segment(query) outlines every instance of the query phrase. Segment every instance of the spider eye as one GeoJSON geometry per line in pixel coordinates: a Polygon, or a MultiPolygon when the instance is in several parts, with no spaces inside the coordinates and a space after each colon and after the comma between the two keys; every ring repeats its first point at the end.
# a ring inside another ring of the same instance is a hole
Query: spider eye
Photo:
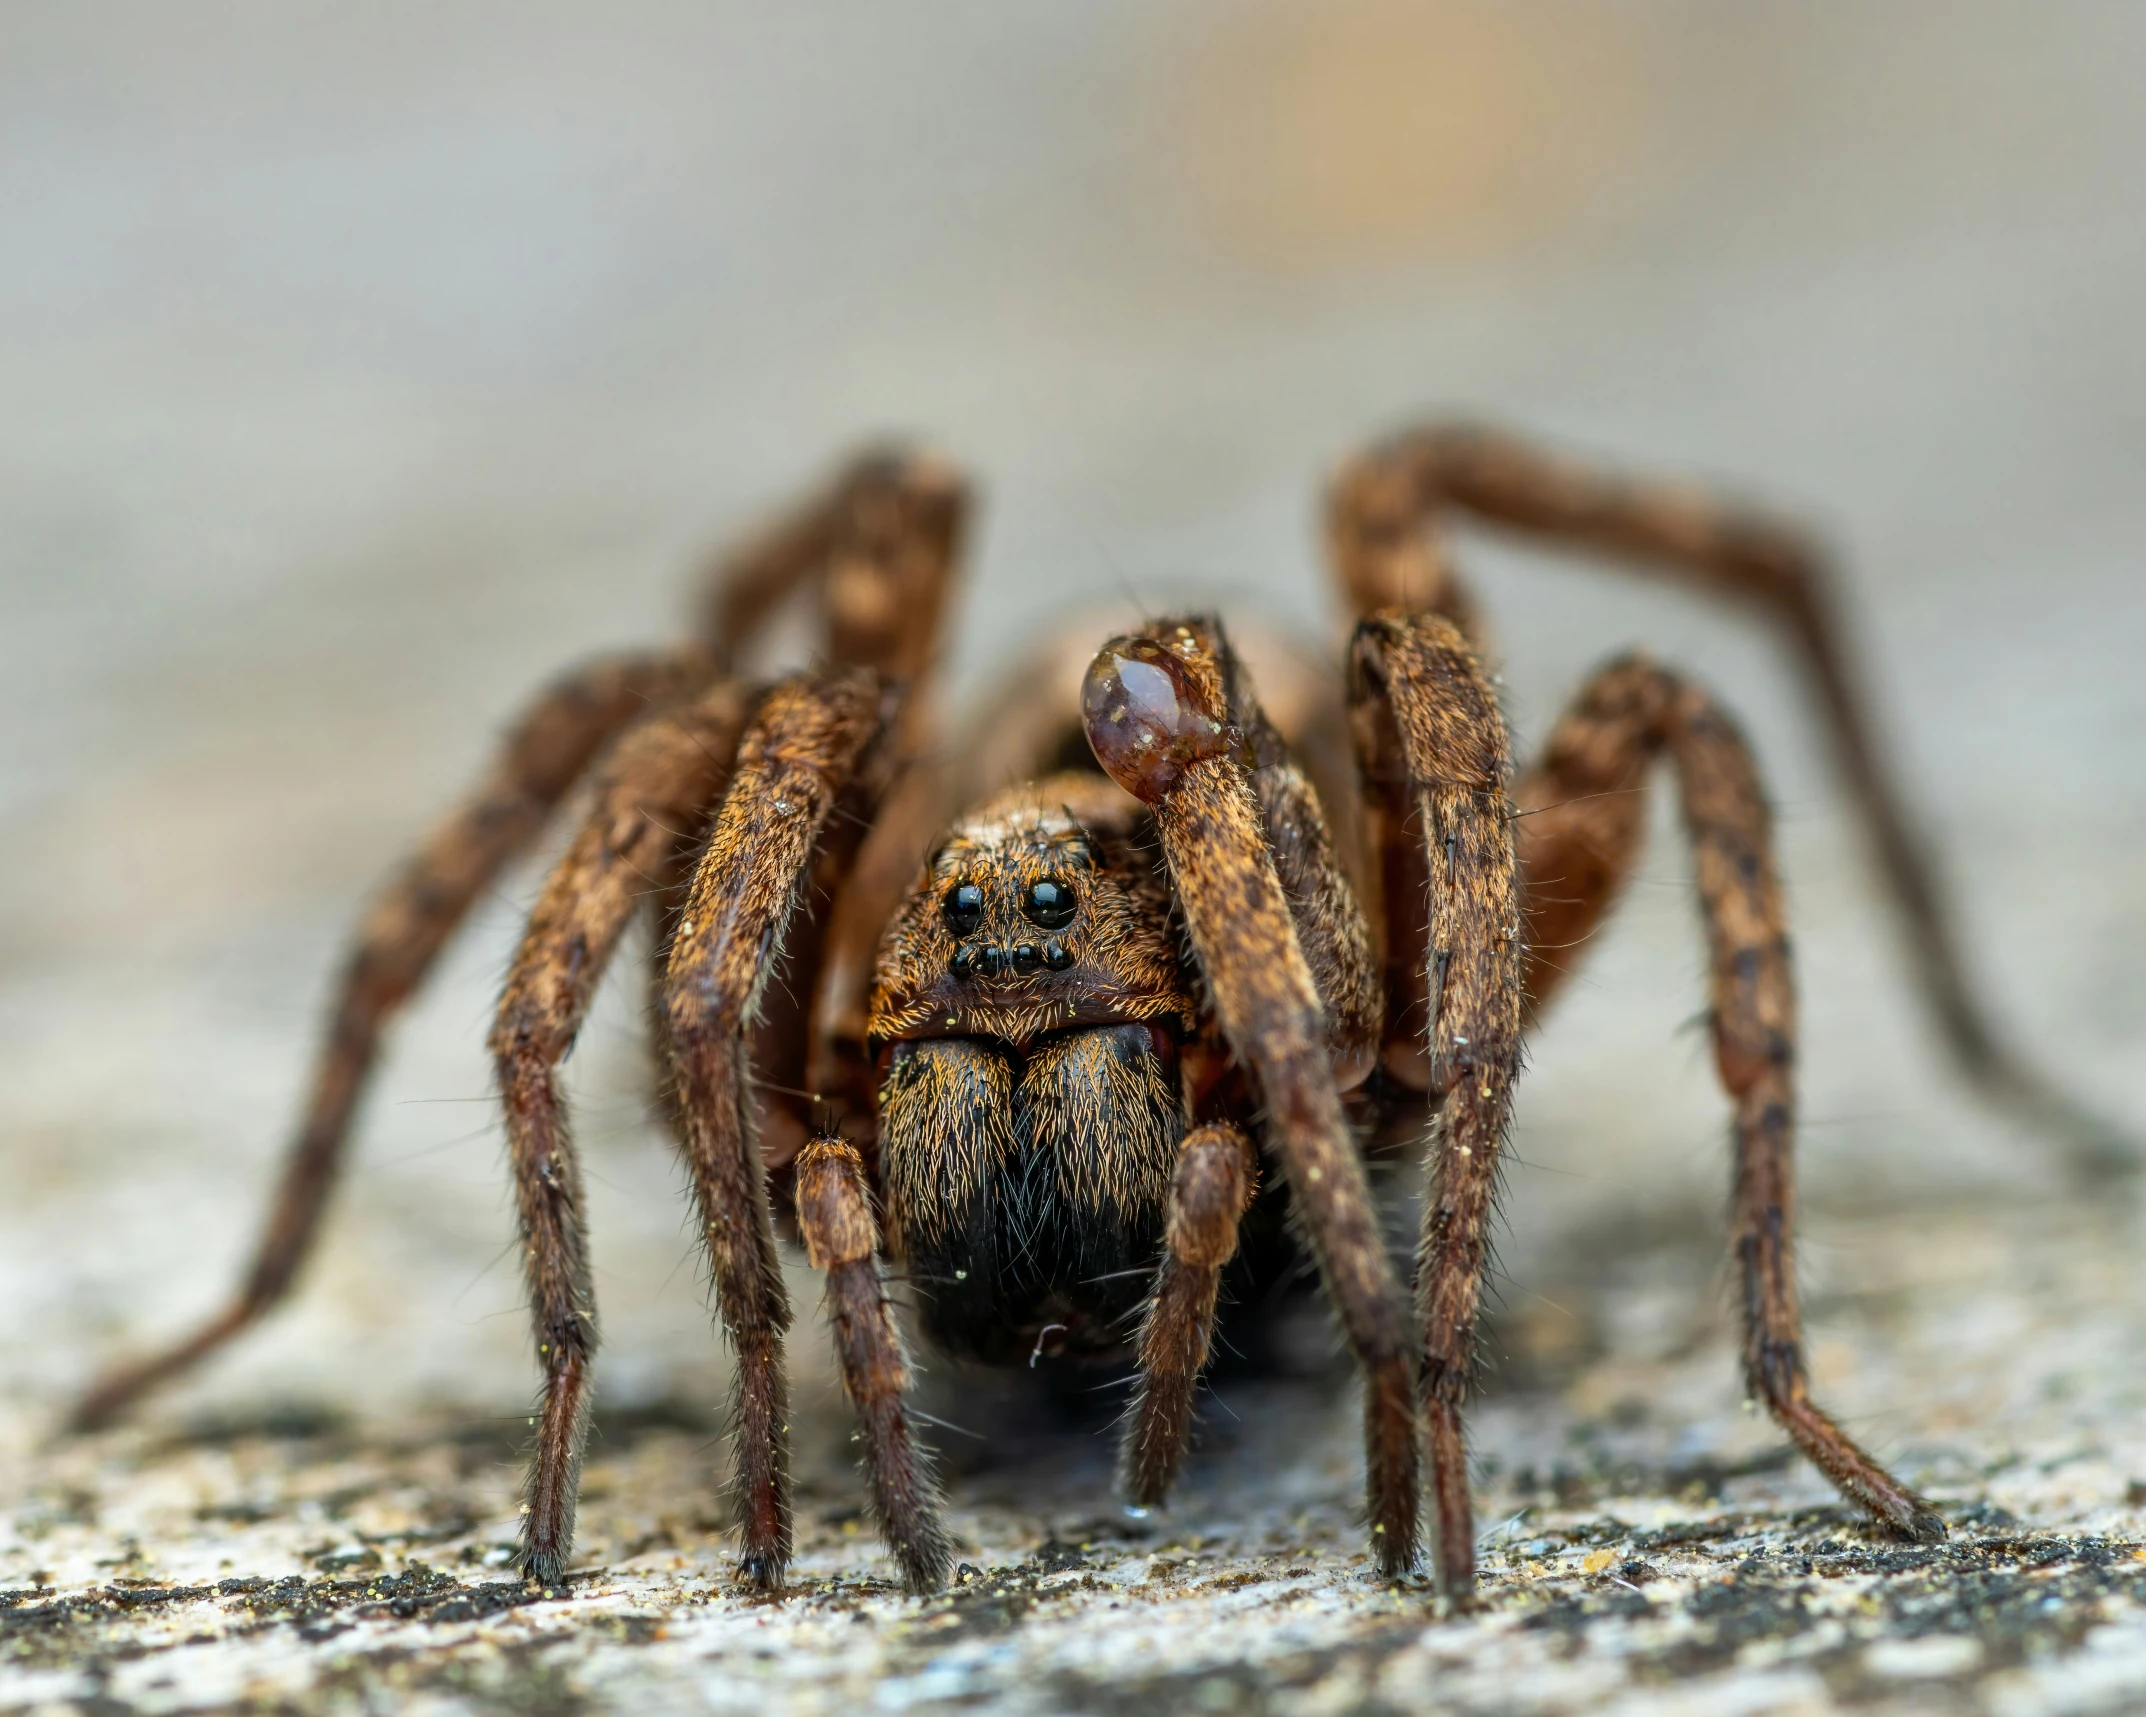
{"type": "Polygon", "coordinates": [[[1026,917],[1040,928],[1051,930],[1061,929],[1071,922],[1078,906],[1073,890],[1063,882],[1048,877],[1031,883],[1024,894],[1022,908],[1026,917]]]}
{"type": "Polygon", "coordinates": [[[948,890],[943,901],[944,917],[951,930],[958,936],[965,936],[975,931],[981,922],[984,906],[984,892],[976,883],[961,883],[948,890]]]}

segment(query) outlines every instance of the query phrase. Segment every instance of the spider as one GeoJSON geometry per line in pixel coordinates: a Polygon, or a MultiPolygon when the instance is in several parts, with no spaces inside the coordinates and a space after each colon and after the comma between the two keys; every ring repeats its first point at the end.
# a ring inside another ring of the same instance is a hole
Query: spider
{"type": "Polygon", "coordinates": [[[818,1270],[880,1530],[913,1589],[942,1585],[951,1559],[938,1490],[904,1398],[911,1379],[888,1269],[907,1282],[921,1336],[955,1359],[1011,1365],[1041,1354],[1137,1366],[1120,1467],[1129,1502],[1160,1504],[1181,1464],[1220,1302],[1254,1306],[1308,1255],[1362,1375],[1369,1550],[1387,1578],[1417,1565],[1424,1452],[1437,1589],[1465,1602],[1475,1573],[1464,1426],[1496,1181],[1524,1039],[1637,862],[1654,764],[1666,758],[1679,790],[1709,958],[1712,1043],[1733,1114],[1732,1250],[1743,1298],[1746,1387],[1848,1500],[1893,1534],[1935,1539],[1945,1523],[1811,1399],[1792,1260],[1796,1002],[1767,807],[1750,748],[1701,686],[1637,653],[1602,666],[1558,721],[1537,764],[1516,776],[1475,610],[1440,530],[1456,514],[1618,560],[1758,611],[1796,649],[1917,953],[1921,984],[1959,1062],[1989,1094],[2064,1130],[2083,1160],[2121,1147],[2008,1047],[1975,1006],[1930,873],[1864,722],[1820,555],[1799,530],[1689,487],[1609,476],[1488,428],[1404,433],[1345,464],[1327,497],[1326,544],[1354,626],[1345,679],[1290,669],[1271,718],[1219,619],[1162,619],[1102,645],[1073,705],[1024,674],[957,759],[938,747],[929,676],[970,505],[963,479],[931,456],[879,450],[856,461],[716,568],[696,642],[588,664],[542,693],[509,735],[491,772],[387,886],[356,933],[303,1119],[250,1273],[233,1301],[183,1342],[99,1380],[76,1415],[94,1425],[227,1342],[283,1298],[316,1233],[382,1034],[477,896],[587,777],[587,811],[531,911],[492,1030],[542,1386],[519,1557],[532,1584],[565,1582],[597,1340],[579,1168],[556,1075],[636,911],[656,921],[651,1023],[735,1369],[734,1461],[745,1579],[778,1590],[792,1551],[779,1226],[818,1270]],[[1387,1245],[1365,1162],[1415,1152],[1426,1165],[1412,1299],[1387,1245]],[[793,600],[822,617],[821,665],[763,683],[742,671],[750,651],[793,600]]]}

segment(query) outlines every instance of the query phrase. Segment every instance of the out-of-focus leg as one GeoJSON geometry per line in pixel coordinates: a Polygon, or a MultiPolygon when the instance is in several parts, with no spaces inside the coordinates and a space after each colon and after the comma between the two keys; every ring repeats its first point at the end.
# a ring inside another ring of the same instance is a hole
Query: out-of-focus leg
{"type": "Polygon", "coordinates": [[[1985,1095],[2059,1137],[2076,1172],[2091,1175],[2140,1167],[2141,1146],[2065,1093],[1994,1021],[1970,972],[1940,878],[1867,712],[1869,706],[1828,556],[1811,532],[1699,486],[1607,471],[1480,425],[1447,423],[1398,435],[1348,462],[1329,491],[1328,537],[1339,582],[1359,614],[1390,605],[1452,617],[1481,654],[1482,630],[1450,564],[1439,527],[1459,515],[1536,538],[1553,547],[1587,552],[1753,611],[1786,643],[1805,679],[1833,754],[1849,786],[1909,942],[1918,986],[1957,1066],[1985,1095]]]}
{"type": "Polygon", "coordinates": [[[621,729],[707,684],[713,670],[703,653],[687,651],[606,658],[563,677],[537,700],[512,729],[487,776],[434,832],[380,894],[363,920],[340,977],[299,1130],[288,1147],[278,1188],[247,1275],[231,1301],[190,1335],[162,1351],[109,1371],[83,1396],[73,1423],[86,1429],[115,1417],[151,1388],[191,1368],[256,1322],[283,1298],[310,1250],[340,1169],[355,1112],[376,1061],[384,1030],[424,980],[476,897],[539,835],[562,798],[621,729]]]}

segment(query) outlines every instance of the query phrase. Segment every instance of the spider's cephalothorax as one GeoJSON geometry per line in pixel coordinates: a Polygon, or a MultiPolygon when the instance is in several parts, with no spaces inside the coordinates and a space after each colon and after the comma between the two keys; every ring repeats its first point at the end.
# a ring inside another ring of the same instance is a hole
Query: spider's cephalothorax
{"type": "Polygon", "coordinates": [[[878,1159],[888,1253],[906,1268],[926,1334],[947,1351],[995,1363],[1044,1352],[1106,1357],[1126,1351],[1162,1238],[1165,1204],[1182,1134],[1179,1047],[1195,1018],[1153,833],[1137,806],[1098,775],[1056,777],[999,794],[956,824],[891,925],[876,969],[870,1031],[880,1059],[878,1159]]]}
{"type": "Polygon", "coordinates": [[[1960,1065],[1988,1092],[2062,1134],[2082,1167],[2129,1160],[2128,1147],[2058,1094],[1984,1017],[1855,696],[1819,555],[1796,530],[1690,490],[1611,478],[1486,430],[1403,435],[1350,463],[1329,498],[1328,549],[1355,626],[1342,673],[1298,670],[1270,721],[1218,620],[1155,621],[1105,645],[1076,689],[1039,667],[967,728],[976,740],[942,767],[927,682],[968,505],[962,481],[938,461],[893,452],[866,456],[718,570],[704,636],[672,649],[600,660],[558,682],[516,726],[491,774],[387,888],[360,930],[275,1208],[241,1294],[184,1342],[102,1379],[78,1410],[92,1424],[225,1343],[283,1297],[313,1238],[385,1023],[416,988],[467,909],[583,779],[589,807],[532,912],[492,1032],[543,1391],[530,1472],[521,1564],[543,1586],[564,1580],[597,1340],[578,1163],[557,1076],[629,919],[653,908],[663,1105],[687,1165],[722,1322],[736,1352],[736,1481],[747,1578],[779,1587],[791,1549],[780,1221],[820,1273],[882,1534],[914,1587],[939,1585],[951,1562],[933,1482],[904,1405],[910,1378],[881,1263],[905,1274],[927,1340],[980,1361],[1130,1357],[1140,1373],[1121,1463],[1129,1501],[1159,1504],[1181,1462],[1225,1272],[1302,1244],[1362,1373],[1369,1546],[1386,1575],[1414,1565],[1424,1452],[1439,1586],[1466,1597],[1474,1548],[1463,1421],[1502,1145],[1525,1034],[1614,902],[1641,851],[1649,777],[1666,762],[1681,798],[1707,948],[1715,1061],[1732,1110],[1733,1234],[1748,1390],[1847,1498],[1897,1534],[1942,1534],[1933,1510],[1857,1446],[1809,1397],[1792,1263],[1796,1005],[1769,819],[1753,757],[1731,720],[1701,688],[1635,654],[1606,663],[1516,775],[1471,604],[1437,528],[1453,512],[1616,557],[1767,613],[1798,652],[1917,950],[1917,975],[1960,1065]],[[1364,1154],[1417,1146],[1428,1168],[1412,1294],[1387,1246],[1364,1154]],[[768,682],[740,675],[773,614],[796,596],[824,614],[822,666],[768,682]]]}

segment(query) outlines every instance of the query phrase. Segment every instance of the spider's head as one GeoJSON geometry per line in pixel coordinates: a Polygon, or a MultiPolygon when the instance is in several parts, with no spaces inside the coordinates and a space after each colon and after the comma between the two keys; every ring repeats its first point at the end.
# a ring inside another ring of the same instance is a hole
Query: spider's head
{"type": "Polygon", "coordinates": [[[1095,775],[1066,775],[997,794],[963,818],[940,844],[888,931],[876,969],[870,1035],[878,1042],[941,1036],[986,1036],[1021,1045],[1046,1032],[1078,1025],[1151,1019],[1189,1026],[1194,1011],[1180,971],[1168,905],[1143,815],[1121,792],[1095,775]]]}

